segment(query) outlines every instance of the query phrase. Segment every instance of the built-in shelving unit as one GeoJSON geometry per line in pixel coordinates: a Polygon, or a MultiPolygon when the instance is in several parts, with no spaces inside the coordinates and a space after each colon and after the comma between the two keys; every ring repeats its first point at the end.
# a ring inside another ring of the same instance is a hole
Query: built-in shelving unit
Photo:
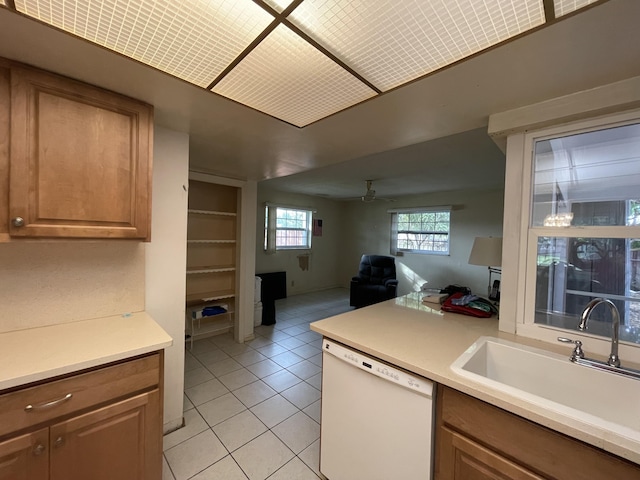
{"type": "Polygon", "coordinates": [[[238,232],[237,213],[239,188],[194,180],[189,181],[189,195],[187,243],[186,288],[187,335],[192,344],[194,339],[228,332],[234,325],[235,308],[237,293],[236,271],[238,263],[236,243],[238,232]],[[223,306],[226,312],[199,318],[197,312],[206,306],[223,306]]]}

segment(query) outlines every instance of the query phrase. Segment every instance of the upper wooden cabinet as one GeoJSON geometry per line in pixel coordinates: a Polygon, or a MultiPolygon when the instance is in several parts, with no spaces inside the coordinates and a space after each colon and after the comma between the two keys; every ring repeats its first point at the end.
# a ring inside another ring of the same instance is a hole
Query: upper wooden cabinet
{"type": "MultiPolygon", "coordinates": [[[[8,133],[10,139],[8,157],[8,196],[7,231],[10,237],[61,237],[150,239],[150,217],[153,110],[151,106],[123,96],[52,74],[9,62],[0,80],[0,105],[10,104],[10,119],[0,118],[0,137],[8,133]]],[[[2,165],[2,154],[0,150],[0,175],[7,176],[2,165]]]]}

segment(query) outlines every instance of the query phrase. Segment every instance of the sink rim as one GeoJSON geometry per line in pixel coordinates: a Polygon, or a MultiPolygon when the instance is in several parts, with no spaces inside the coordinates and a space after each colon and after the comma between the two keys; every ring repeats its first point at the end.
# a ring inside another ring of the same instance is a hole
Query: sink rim
{"type": "MultiPolygon", "coordinates": [[[[544,397],[493,379],[487,376],[463,368],[469,363],[485,344],[492,343],[525,351],[535,355],[541,355],[556,361],[564,362],[572,367],[589,369],[589,367],[572,363],[567,356],[550,351],[491,336],[481,336],[472,344],[451,364],[450,368],[454,373],[487,387],[559,415],[564,419],[571,419],[571,423],[563,422],[569,426],[580,426],[594,427],[604,432],[620,436],[640,445],[640,431],[594,414],[544,397]]],[[[596,377],[603,374],[617,376],[613,373],[595,370],[591,370],[596,377]]],[[[639,381],[631,379],[623,380],[639,381]]]]}

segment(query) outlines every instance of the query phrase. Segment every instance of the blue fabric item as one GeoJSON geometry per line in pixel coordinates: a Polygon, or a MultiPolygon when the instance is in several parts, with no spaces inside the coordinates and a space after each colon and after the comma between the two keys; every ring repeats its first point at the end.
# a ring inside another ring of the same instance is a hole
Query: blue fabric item
{"type": "Polygon", "coordinates": [[[225,308],[218,306],[208,306],[210,307],[205,307],[202,311],[202,317],[217,315],[217,314],[226,313],[227,310],[225,308]]]}
{"type": "Polygon", "coordinates": [[[476,300],[480,297],[470,294],[472,295],[465,295],[459,298],[453,298],[451,302],[452,304],[457,305],[467,305],[475,300],[476,300]]]}

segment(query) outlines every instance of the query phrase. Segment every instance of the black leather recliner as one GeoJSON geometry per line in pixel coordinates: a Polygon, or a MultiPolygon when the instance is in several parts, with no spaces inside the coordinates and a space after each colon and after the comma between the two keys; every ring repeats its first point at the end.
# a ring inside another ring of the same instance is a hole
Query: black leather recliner
{"type": "Polygon", "coordinates": [[[358,276],[354,276],[351,281],[350,290],[350,305],[358,308],[390,299],[396,297],[398,281],[396,277],[395,259],[389,256],[371,255],[363,255],[360,262],[358,276]]]}

